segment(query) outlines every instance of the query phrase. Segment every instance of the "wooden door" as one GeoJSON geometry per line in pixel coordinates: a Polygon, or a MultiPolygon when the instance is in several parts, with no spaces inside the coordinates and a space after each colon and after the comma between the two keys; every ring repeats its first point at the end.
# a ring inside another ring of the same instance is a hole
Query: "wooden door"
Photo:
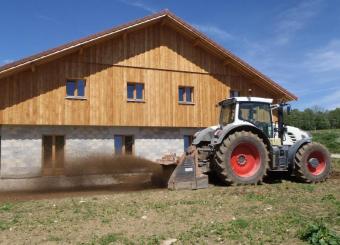
{"type": "Polygon", "coordinates": [[[44,176],[52,176],[63,175],[64,173],[64,153],[65,137],[63,136],[56,136],[47,135],[43,136],[43,171],[42,171],[44,176]]]}

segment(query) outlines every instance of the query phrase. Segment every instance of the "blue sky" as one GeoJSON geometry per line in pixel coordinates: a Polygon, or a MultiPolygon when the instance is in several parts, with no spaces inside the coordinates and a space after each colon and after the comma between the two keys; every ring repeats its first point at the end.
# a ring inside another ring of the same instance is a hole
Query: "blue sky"
{"type": "Polygon", "coordinates": [[[293,103],[293,107],[301,109],[316,105],[329,110],[340,106],[340,1],[334,0],[313,0],[307,1],[287,0],[257,1],[253,0],[233,1],[174,0],[170,1],[140,0],[105,0],[91,1],[87,0],[77,1],[66,0],[48,1],[38,0],[26,1],[12,0],[2,2],[0,6],[0,65],[34,54],[41,51],[118,25],[166,8],[197,28],[219,43],[298,96],[300,101],[293,103]]]}

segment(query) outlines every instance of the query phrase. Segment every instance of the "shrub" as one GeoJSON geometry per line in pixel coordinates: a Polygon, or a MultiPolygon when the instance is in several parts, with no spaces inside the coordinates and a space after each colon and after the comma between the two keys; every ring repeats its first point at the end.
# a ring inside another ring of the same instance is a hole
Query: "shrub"
{"type": "Polygon", "coordinates": [[[322,222],[318,222],[318,223],[309,224],[305,230],[300,233],[300,239],[301,239],[308,242],[313,245],[336,245],[340,244],[340,237],[334,232],[328,229],[322,222]]]}

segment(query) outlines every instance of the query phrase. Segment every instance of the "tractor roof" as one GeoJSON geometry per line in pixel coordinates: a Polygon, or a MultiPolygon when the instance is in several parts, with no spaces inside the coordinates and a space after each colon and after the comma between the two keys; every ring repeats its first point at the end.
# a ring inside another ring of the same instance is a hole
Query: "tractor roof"
{"type": "Polygon", "coordinates": [[[236,100],[234,101],[243,102],[253,102],[270,103],[270,105],[273,101],[273,99],[257,97],[233,97],[232,99],[236,100]]]}
{"type": "Polygon", "coordinates": [[[231,97],[233,98],[228,98],[219,102],[217,105],[224,105],[233,103],[238,102],[253,102],[266,103],[271,104],[273,103],[273,99],[257,97],[231,97]]]}

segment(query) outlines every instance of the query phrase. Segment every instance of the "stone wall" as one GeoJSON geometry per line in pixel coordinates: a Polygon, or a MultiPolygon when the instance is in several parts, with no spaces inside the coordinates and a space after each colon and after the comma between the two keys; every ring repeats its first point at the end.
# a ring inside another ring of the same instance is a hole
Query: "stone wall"
{"type": "Polygon", "coordinates": [[[114,135],[133,135],[135,142],[134,155],[153,161],[158,159],[163,155],[167,153],[175,153],[180,156],[183,152],[184,144],[183,135],[192,135],[198,130],[194,128],[156,128],[134,127],[93,127],[71,126],[4,126],[0,127],[1,143],[0,174],[1,178],[29,178],[41,176],[42,168],[42,135],[65,135],[65,162],[71,162],[80,158],[103,156],[114,156],[114,135]]]}

